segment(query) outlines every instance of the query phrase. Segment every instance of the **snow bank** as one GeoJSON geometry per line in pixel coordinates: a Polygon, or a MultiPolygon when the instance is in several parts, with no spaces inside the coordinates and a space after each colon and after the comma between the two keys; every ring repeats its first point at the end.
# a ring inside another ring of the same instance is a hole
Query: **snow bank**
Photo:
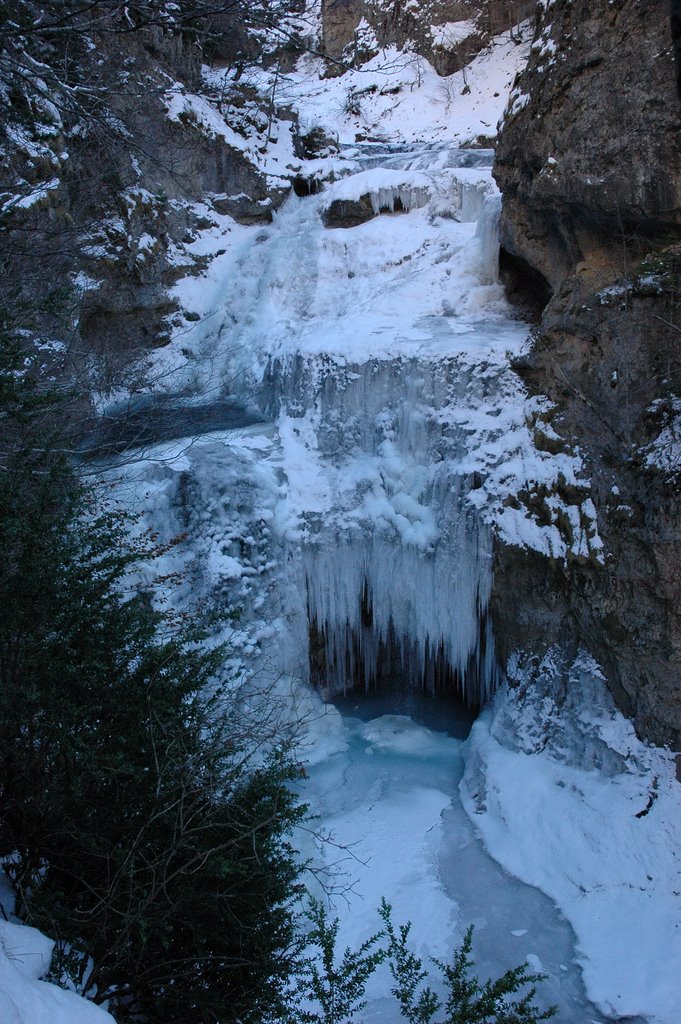
{"type": "Polygon", "coordinates": [[[476,722],[470,736],[461,793],[467,811],[493,857],[512,874],[550,896],[574,928],[588,997],[607,1015],[642,1016],[659,1024],[679,1024],[678,968],[681,959],[681,788],[675,778],[673,755],[639,742],[630,722],[616,710],[597,665],[585,655],[566,665],[558,651],[551,651],[537,668],[518,661],[511,669],[511,683],[476,722]]]}
{"type": "Polygon", "coordinates": [[[164,98],[168,120],[180,123],[186,121],[195,124],[202,133],[211,138],[220,137],[233,148],[250,153],[250,148],[246,140],[232,129],[225,119],[204,96],[183,91],[177,83],[173,89],[167,91],[164,98]]]}
{"type": "MultiPolygon", "coordinates": [[[[324,62],[310,54],[303,56],[294,70],[275,80],[275,71],[265,69],[250,71],[250,79],[263,95],[271,95],[274,88],[277,101],[295,108],[304,126],[323,125],[343,142],[352,143],[359,137],[405,142],[424,141],[461,143],[495,135],[497,123],[502,117],[513,81],[527,62],[530,35],[527,31],[525,43],[517,46],[506,34],[496,37],[489,49],[479,54],[465,70],[446,77],[440,77],[426,59],[391,47],[384,49],[357,70],[349,70],[337,78],[320,78],[324,62]]],[[[438,45],[445,50],[459,46],[471,32],[471,22],[458,22],[432,27],[438,45]]]]}
{"type": "Polygon", "coordinates": [[[642,453],[645,457],[645,463],[649,468],[660,470],[671,480],[677,478],[681,469],[681,398],[674,396],[666,400],[658,400],[650,407],[649,412],[657,416],[663,425],[658,434],[651,444],[642,449],[642,453]]]}
{"type": "Polygon", "coordinates": [[[113,1018],[105,1011],[77,995],[63,990],[52,984],[38,979],[48,971],[52,953],[53,943],[36,929],[0,920],[0,1021],[4,1024],[114,1024],[113,1018]]]}
{"type": "Polygon", "coordinates": [[[466,40],[476,35],[478,31],[475,22],[468,20],[449,22],[430,26],[430,33],[434,46],[447,51],[455,50],[466,40]]]}

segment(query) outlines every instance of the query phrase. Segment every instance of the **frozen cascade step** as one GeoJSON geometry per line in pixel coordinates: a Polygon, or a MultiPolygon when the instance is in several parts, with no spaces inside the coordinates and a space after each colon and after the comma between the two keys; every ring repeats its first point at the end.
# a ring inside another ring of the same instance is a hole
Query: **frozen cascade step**
{"type": "Polygon", "coordinates": [[[465,223],[478,222],[486,197],[497,194],[487,167],[464,167],[455,169],[443,168],[434,173],[411,168],[388,169],[380,166],[343,177],[326,188],[318,202],[323,223],[330,228],[348,228],[356,226],[382,213],[408,212],[425,208],[430,218],[444,217],[465,223]]]}
{"type": "Polygon", "coordinates": [[[420,170],[436,168],[483,167],[491,168],[494,160],[494,151],[490,149],[456,148],[444,143],[418,144],[412,145],[381,143],[355,143],[342,146],[341,152],[345,159],[355,159],[364,170],[379,167],[393,169],[402,168],[420,170]]]}
{"type": "Polygon", "coordinates": [[[484,402],[494,378],[474,376],[457,358],[376,360],[341,366],[324,359],[292,355],[270,363],[265,407],[292,445],[296,439],[314,451],[329,487],[325,508],[305,507],[305,495],[301,495],[302,565],[309,620],[325,657],[315,680],[328,696],[357,684],[368,689],[376,682],[381,662],[397,644],[397,662],[409,663],[415,685],[432,691],[452,684],[471,704],[483,703],[494,687],[496,676],[491,627],[486,612],[491,586],[491,533],[467,500],[473,481],[465,469],[468,433],[458,422],[443,423],[448,408],[462,399],[484,402]]]}
{"type": "Polygon", "coordinates": [[[252,282],[251,314],[240,319],[231,300],[224,341],[251,361],[267,359],[258,393],[262,409],[279,427],[287,472],[287,515],[296,521],[286,559],[307,610],[306,630],[298,629],[294,649],[310,649],[311,678],[327,696],[357,685],[369,688],[384,675],[388,661],[408,670],[416,687],[457,689],[471,704],[483,703],[495,686],[497,672],[487,607],[491,586],[491,531],[468,498],[476,476],[469,471],[469,431],[449,415],[456,407],[494,404],[496,373],[480,370],[505,337],[524,336],[524,328],[499,313],[505,308],[498,282],[498,197],[490,173],[491,154],[438,147],[403,148],[374,146],[355,151],[359,172],[343,177],[320,196],[289,201],[261,245],[245,253],[241,272],[252,282]],[[316,216],[336,200],[352,202],[368,195],[375,214],[399,201],[405,227],[364,225],[358,230],[324,230],[316,216]],[[352,338],[353,359],[347,358],[344,337],[352,338]],[[371,357],[378,337],[380,357],[371,357]]]}
{"type": "MultiPolygon", "coordinates": [[[[193,386],[211,393],[220,385],[258,405],[276,426],[281,494],[275,519],[283,548],[272,560],[286,565],[283,605],[292,609],[279,657],[281,672],[293,673],[307,657],[315,682],[329,695],[353,685],[371,686],[393,663],[412,673],[416,687],[458,689],[471,703],[483,702],[496,683],[494,644],[487,613],[491,582],[491,525],[485,479],[494,469],[504,489],[504,437],[509,436],[512,466],[527,433],[519,383],[508,368],[508,353],[520,351],[527,327],[511,318],[498,279],[498,196],[491,178],[489,153],[437,147],[357,149],[357,173],[344,176],[324,194],[288,200],[269,228],[257,231],[234,247],[231,268],[215,293],[216,313],[204,319],[205,343],[193,367],[193,386]],[[359,195],[370,184],[378,197],[403,182],[430,196],[398,216],[378,217],[349,230],[325,229],[319,216],[330,194],[359,195]],[[363,158],[390,160],[391,168],[364,169],[363,158]]],[[[521,510],[507,506],[504,490],[494,501],[523,541],[536,527],[521,510]]],[[[554,529],[546,544],[561,541],[554,529]]]]}

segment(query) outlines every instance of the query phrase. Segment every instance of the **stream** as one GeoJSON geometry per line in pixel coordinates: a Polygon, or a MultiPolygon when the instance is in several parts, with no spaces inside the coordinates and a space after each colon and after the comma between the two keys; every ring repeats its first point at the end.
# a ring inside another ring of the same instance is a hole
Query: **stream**
{"type": "MultiPolygon", "coordinates": [[[[536,999],[541,1008],[557,1005],[556,1020],[566,1024],[589,1024],[606,1021],[587,999],[575,955],[575,939],[571,928],[547,896],[507,874],[486,852],[461,803],[458,787],[464,767],[466,735],[472,714],[454,702],[429,698],[408,701],[411,715],[385,713],[392,699],[375,701],[349,697],[342,700],[342,733],[346,748],[324,756],[322,738],[302,794],[319,816],[319,827],[329,831],[348,851],[320,845],[315,854],[337,868],[328,877],[351,885],[349,890],[333,899],[333,910],[340,920],[338,949],[356,947],[379,927],[377,908],[383,895],[392,906],[396,923],[412,922],[411,947],[427,962],[430,955],[446,960],[470,923],[474,925],[473,952],[476,973],[483,981],[527,960],[530,970],[546,974],[536,999]]],[[[396,1021],[396,1005],[389,993],[391,981],[387,968],[381,967],[370,983],[364,1020],[384,1024],[396,1021]]]]}

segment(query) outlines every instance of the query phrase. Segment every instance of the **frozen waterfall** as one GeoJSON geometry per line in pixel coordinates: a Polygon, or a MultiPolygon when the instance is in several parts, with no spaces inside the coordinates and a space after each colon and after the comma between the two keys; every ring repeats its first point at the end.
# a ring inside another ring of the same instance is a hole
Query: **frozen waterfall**
{"type": "MultiPolygon", "coordinates": [[[[255,405],[274,426],[274,447],[267,457],[281,478],[281,492],[275,499],[272,566],[279,565],[279,584],[267,583],[267,592],[282,595],[267,608],[273,622],[266,658],[282,672],[309,678],[326,697],[357,686],[368,690],[390,686],[454,692],[474,706],[484,703],[495,684],[494,642],[487,610],[492,581],[492,546],[488,497],[480,490],[491,463],[505,459],[498,438],[516,437],[501,412],[515,403],[518,384],[509,381],[507,353],[521,346],[526,327],[510,318],[498,277],[498,196],[490,175],[491,153],[438,147],[358,147],[345,154],[344,168],[355,167],[316,196],[290,196],[270,226],[258,230],[233,249],[198,341],[189,384],[211,396],[218,388],[255,405]],[[364,197],[377,216],[353,228],[324,226],[324,213],[331,201],[364,197]],[[402,212],[390,213],[397,196],[402,212]]],[[[233,542],[221,552],[219,527],[212,527],[210,573],[231,565],[233,542]]],[[[241,604],[242,620],[250,615],[247,601],[241,604]]]]}
{"type": "Polygon", "coordinates": [[[486,612],[492,581],[490,530],[467,499],[476,481],[466,468],[468,432],[455,420],[447,422],[447,411],[463,397],[484,399],[484,386],[456,359],[374,359],[354,365],[297,355],[274,360],[270,367],[267,409],[277,419],[285,446],[305,445],[327,488],[323,509],[310,507],[303,492],[297,533],[310,629],[310,656],[312,681],[328,696],[358,684],[368,690],[385,683],[435,690],[452,689],[470,703],[479,704],[490,694],[495,677],[492,631],[486,612]]]}
{"type": "Polygon", "coordinates": [[[342,179],[321,196],[295,202],[280,215],[280,241],[272,240],[274,254],[262,261],[261,302],[276,303],[277,317],[255,327],[260,340],[270,325],[267,365],[258,397],[262,408],[278,425],[286,469],[288,511],[295,525],[289,530],[289,564],[296,564],[308,622],[298,644],[309,644],[310,678],[327,698],[357,685],[367,690],[391,686],[453,691],[473,705],[484,703],[494,686],[496,670],[492,629],[486,612],[491,588],[491,533],[469,496],[479,482],[470,468],[470,430],[455,413],[465,406],[488,403],[498,383],[486,362],[491,344],[508,330],[507,317],[500,331],[497,243],[498,202],[487,166],[461,166],[454,154],[437,150],[427,174],[425,154],[390,150],[388,171],[376,166],[377,153],[371,152],[371,169],[342,179]],[[369,195],[376,212],[407,189],[419,199],[400,204],[408,214],[408,251],[401,255],[400,217],[382,217],[351,232],[320,227],[319,216],[332,200],[369,195]],[[300,315],[295,322],[286,315],[295,302],[300,315]],[[286,271],[282,269],[282,244],[287,246],[286,271]]]}
{"type": "MultiPolygon", "coordinates": [[[[228,653],[224,679],[248,706],[266,706],[274,734],[286,735],[294,722],[303,798],[326,831],[348,846],[348,893],[331,908],[340,918],[339,944],[357,947],[379,927],[374,908],[385,894],[423,953],[446,959],[470,922],[475,924],[475,957],[482,979],[525,960],[550,977],[541,987],[543,1004],[557,1003],[559,1024],[621,1020],[677,1023],[675,977],[668,967],[679,948],[678,909],[670,895],[678,891],[678,785],[670,756],[642,746],[608,700],[599,668],[580,657],[570,668],[552,655],[539,665],[529,652],[506,664],[514,686],[501,686],[480,715],[429,695],[448,692],[478,708],[495,686],[497,673],[490,611],[495,543],[557,559],[604,557],[581,453],[564,446],[553,429],[549,400],[526,394],[510,358],[522,352],[528,328],[512,316],[499,283],[498,196],[491,175],[492,152],[440,142],[347,144],[339,156],[288,167],[314,177],[314,195],[289,197],[268,225],[242,226],[223,216],[196,240],[214,254],[203,275],[178,283],[178,302],[189,314],[171,344],[155,353],[158,380],[172,392],[172,411],[190,408],[184,424],[211,419],[210,433],[163,440],[141,465],[121,468],[134,507],[150,509],[145,525],[167,540],[186,534],[187,545],[170,545],[157,569],[176,581],[170,598],[182,608],[200,600],[214,617],[228,653]],[[323,212],[335,192],[362,206],[353,226],[325,227],[323,212]]],[[[367,993],[366,1024],[393,1024],[396,1015],[389,974],[378,972],[367,993]]],[[[305,831],[295,844],[323,873],[336,885],[339,852],[305,831]]],[[[511,74],[489,80],[494,97],[511,74]]]]}

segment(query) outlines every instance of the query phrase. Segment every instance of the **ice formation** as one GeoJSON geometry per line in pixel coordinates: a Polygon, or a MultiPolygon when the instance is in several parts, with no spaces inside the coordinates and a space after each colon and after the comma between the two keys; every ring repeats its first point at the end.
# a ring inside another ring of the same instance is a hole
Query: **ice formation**
{"type": "Polygon", "coordinates": [[[295,465],[291,454],[295,445],[306,447],[308,467],[299,466],[308,484],[298,496],[290,480],[290,535],[302,554],[304,585],[314,647],[324,655],[315,679],[329,695],[356,684],[369,688],[380,677],[409,674],[413,685],[432,690],[453,685],[470,702],[481,703],[493,686],[495,670],[491,630],[485,614],[491,586],[491,533],[467,499],[472,483],[466,468],[467,430],[458,423],[444,424],[441,413],[463,392],[478,390],[467,369],[456,360],[378,359],[345,366],[323,359],[292,356],[274,361],[269,370],[268,411],[277,418],[288,465],[295,465]],[[325,485],[322,498],[308,486],[314,463],[325,485]]]}
{"type": "MultiPolygon", "coordinates": [[[[455,500],[448,506],[452,514],[451,527],[429,551],[409,542],[398,543],[393,536],[375,535],[365,539],[344,541],[332,534],[326,541],[308,547],[304,555],[310,623],[321,636],[325,655],[321,683],[329,695],[360,682],[368,690],[380,674],[391,679],[406,672],[412,685],[434,691],[453,683],[467,700],[479,704],[491,691],[495,672],[491,628],[485,616],[490,584],[488,533],[472,523],[455,500]]],[[[441,510],[446,516],[448,505],[443,503],[441,510]]]]}
{"type": "Polygon", "coordinates": [[[334,202],[357,202],[366,196],[374,214],[399,211],[408,212],[426,207],[430,216],[443,216],[467,223],[477,222],[487,197],[496,193],[496,188],[490,177],[489,165],[490,155],[483,151],[470,155],[465,151],[457,151],[457,155],[437,147],[425,147],[414,152],[397,153],[392,146],[387,153],[379,151],[386,147],[372,147],[367,150],[354,150],[360,166],[367,169],[348,175],[326,189],[320,201],[320,212],[324,213],[334,202]],[[395,165],[406,162],[408,166],[400,169],[395,165]],[[437,167],[433,172],[433,161],[437,167]]]}
{"type": "MultiPolygon", "coordinates": [[[[303,682],[311,676],[325,695],[366,681],[418,687],[459,686],[475,701],[494,684],[493,645],[487,622],[492,538],[557,559],[604,557],[579,454],[559,445],[548,400],[527,397],[508,360],[522,351],[528,329],[510,316],[498,279],[497,198],[490,174],[491,151],[458,147],[497,124],[523,51],[507,38],[495,57],[483,54],[468,73],[472,91],[464,96],[461,78],[445,97],[434,74],[419,87],[412,66],[389,77],[376,65],[310,86],[310,62],[285,79],[293,103],[304,103],[308,123],[322,123],[347,140],[356,136],[341,101],[349,84],[377,87],[363,99],[367,133],[391,132],[400,142],[343,145],[341,156],[314,162],[316,181],[335,181],[328,193],[287,201],[268,227],[245,228],[201,208],[214,225],[192,243],[197,253],[217,252],[205,275],[178,283],[177,302],[194,315],[172,344],[154,354],[160,376],[209,403],[216,393],[247,395],[270,423],[159,447],[129,485],[165,538],[187,529],[189,539],[182,566],[195,592],[240,617],[231,622],[229,677],[252,686],[269,671],[275,689],[306,722],[301,754],[311,767],[303,795],[342,841],[358,844],[350,870],[361,874],[356,899],[339,902],[341,945],[361,943],[377,926],[372,911],[381,895],[394,896],[401,919],[412,919],[421,950],[445,956],[466,923],[475,921],[480,972],[497,973],[524,958],[547,972],[546,1001],[558,1003],[561,1024],[639,1012],[662,1024],[676,1024],[678,1014],[665,965],[678,945],[677,881],[678,811],[672,762],[600,742],[608,729],[630,742],[622,717],[609,708],[594,730],[584,713],[600,701],[582,677],[573,702],[560,703],[540,689],[515,712],[514,690],[502,688],[492,711],[484,711],[465,747],[392,714],[369,726],[341,716],[303,682]],[[408,200],[404,215],[376,217],[348,231],[325,228],[319,212],[334,190],[383,199],[421,181],[425,203],[408,200]],[[638,920],[646,921],[645,956],[637,956],[638,920]],[[520,883],[514,874],[556,899],[580,941],[549,897],[520,883]],[[589,989],[602,1013],[586,1000],[576,951],[589,989]],[[500,865],[485,855],[480,835],[500,865]]],[[[382,1006],[391,981],[378,979],[366,1019],[394,1021],[394,1005],[382,1006]]],[[[420,696],[413,690],[396,698],[410,714],[420,696]]],[[[350,693],[345,708],[371,703],[350,693]]]]}
{"type": "Polygon", "coordinates": [[[384,210],[392,212],[397,208],[406,212],[426,206],[432,190],[432,179],[420,171],[392,170],[381,169],[367,170],[344,178],[332,186],[325,192],[321,206],[322,211],[334,201],[358,201],[363,195],[368,195],[375,215],[384,210]]]}
{"type": "Polygon", "coordinates": [[[224,460],[222,480],[201,465],[226,459],[203,446],[201,459],[191,458],[190,488],[201,480],[199,506],[213,508],[220,490],[219,509],[191,527],[204,578],[213,577],[216,594],[231,592],[258,639],[247,642],[287,674],[310,676],[327,697],[353,686],[385,685],[387,678],[428,690],[453,689],[474,705],[483,702],[495,685],[494,643],[486,612],[491,586],[491,534],[564,558],[572,541],[560,534],[558,522],[581,522],[589,488],[579,477],[578,458],[541,451],[534,447],[528,409],[519,379],[509,370],[508,353],[520,351],[528,328],[510,317],[498,279],[499,197],[491,177],[491,152],[464,150],[437,144],[404,146],[367,144],[345,149],[345,176],[319,195],[289,198],[271,226],[236,241],[203,299],[211,302],[195,337],[189,382],[212,402],[216,386],[249,396],[274,427],[269,448],[241,469],[224,460]],[[263,507],[258,497],[235,500],[244,489],[265,494],[268,508],[266,575],[258,569],[258,608],[251,608],[252,565],[233,537],[258,537],[260,528],[235,522],[237,507],[263,507]],[[400,197],[404,216],[376,218],[349,230],[325,228],[320,213],[333,201],[369,196],[377,210],[400,197]],[[566,511],[556,497],[555,519],[517,504],[515,494],[540,488],[549,493],[558,478],[584,488],[581,505],[566,511]],[[277,625],[268,631],[254,611],[277,625]],[[253,483],[235,481],[243,471],[253,483]]]}
{"type": "Polygon", "coordinates": [[[677,966],[681,961],[679,832],[679,790],[674,753],[641,743],[631,723],[615,707],[598,664],[583,650],[574,660],[555,647],[541,660],[520,654],[509,664],[509,682],[475,723],[469,739],[466,770],[461,785],[462,802],[493,857],[516,878],[530,882],[549,896],[574,928],[578,942],[578,954],[588,995],[608,1019],[676,1024],[679,1008],[677,966]]]}
{"type": "Polygon", "coordinates": [[[479,210],[477,221],[476,236],[480,244],[480,277],[484,284],[497,284],[499,277],[499,222],[501,211],[501,196],[497,193],[486,196],[479,210]]]}

